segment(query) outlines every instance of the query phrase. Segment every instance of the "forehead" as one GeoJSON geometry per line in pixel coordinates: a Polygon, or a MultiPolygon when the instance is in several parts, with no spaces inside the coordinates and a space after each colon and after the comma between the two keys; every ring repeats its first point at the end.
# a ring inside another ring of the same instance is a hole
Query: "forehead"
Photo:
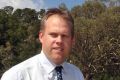
{"type": "Polygon", "coordinates": [[[47,18],[49,19],[46,19],[45,24],[45,26],[49,25],[48,26],[52,24],[58,24],[62,25],[63,24],[67,26],[70,26],[67,20],[63,17],[59,15],[53,15],[47,18]]]}
{"type": "Polygon", "coordinates": [[[59,30],[64,30],[69,31],[70,30],[70,26],[66,20],[60,16],[58,15],[54,15],[50,17],[46,20],[45,25],[45,31],[47,29],[48,30],[52,30],[50,29],[54,30],[56,29],[59,30]]]}
{"type": "Polygon", "coordinates": [[[56,15],[52,15],[48,17],[46,21],[57,19],[60,19],[65,21],[66,23],[67,21],[62,15],[54,14],[56,15]]]}

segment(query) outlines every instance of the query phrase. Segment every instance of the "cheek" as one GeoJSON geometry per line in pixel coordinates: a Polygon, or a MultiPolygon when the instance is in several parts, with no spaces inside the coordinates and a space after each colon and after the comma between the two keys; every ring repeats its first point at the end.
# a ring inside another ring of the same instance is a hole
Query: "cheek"
{"type": "Polygon", "coordinates": [[[45,40],[45,44],[49,47],[52,47],[53,43],[54,45],[54,40],[51,38],[47,37],[45,40]]]}
{"type": "Polygon", "coordinates": [[[69,52],[70,50],[71,52],[72,44],[73,44],[72,41],[67,41],[65,44],[65,45],[69,52]]]}
{"type": "Polygon", "coordinates": [[[72,46],[72,40],[70,39],[68,40],[67,41],[66,39],[65,44],[70,47],[72,46]]]}

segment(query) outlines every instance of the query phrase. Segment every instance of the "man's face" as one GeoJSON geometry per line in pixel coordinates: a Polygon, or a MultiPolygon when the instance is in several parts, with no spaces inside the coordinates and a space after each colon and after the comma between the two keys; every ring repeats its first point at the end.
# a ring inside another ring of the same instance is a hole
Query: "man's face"
{"type": "Polygon", "coordinates": [[[55,63],[56,64],[60,64],[65,61],[65,60],[69,55],[73,41],[73,39],[71,35],[71,32],[69,24],[62,18],[61,17],[57,15],[52,15],[54,16],[49,17],[46,22],[45,25],[45,30],[44,28],[43,32],[40,32],[39,37],[40,41],[42,44],[42,49],[45,54],[48,58],[49,59],[55,63]]]}

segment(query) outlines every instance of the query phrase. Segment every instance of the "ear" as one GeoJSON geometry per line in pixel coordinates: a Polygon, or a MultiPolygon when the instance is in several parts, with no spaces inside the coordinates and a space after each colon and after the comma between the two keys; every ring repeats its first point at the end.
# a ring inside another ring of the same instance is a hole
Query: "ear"
{"type": "Polygon", "coordinates": [[[39,40],[42,44],[43,40],[43,32],[39,32],[39,40]]]}

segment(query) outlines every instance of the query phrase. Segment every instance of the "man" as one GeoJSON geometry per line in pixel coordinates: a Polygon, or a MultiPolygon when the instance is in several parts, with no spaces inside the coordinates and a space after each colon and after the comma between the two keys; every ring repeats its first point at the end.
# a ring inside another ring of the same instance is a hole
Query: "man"
{"type": "Polygon", "coordinates": [[[41,22],[41,27],[39,35],[39,39],[42,44],[42,49],[41,53],[19,64],[13,67],[9,70],[4,73],[1,79],[2,80],[84,80],[83,76],[81,72],[78,68],[73,65],[66,62],[67,57],[68,57],[71,50],[72,45],[74,41],[74,22],[69,12],[67,11],[63,11],[59,9],[55,8],[53,9],[49,9],[46,13],[41,22]]]}

